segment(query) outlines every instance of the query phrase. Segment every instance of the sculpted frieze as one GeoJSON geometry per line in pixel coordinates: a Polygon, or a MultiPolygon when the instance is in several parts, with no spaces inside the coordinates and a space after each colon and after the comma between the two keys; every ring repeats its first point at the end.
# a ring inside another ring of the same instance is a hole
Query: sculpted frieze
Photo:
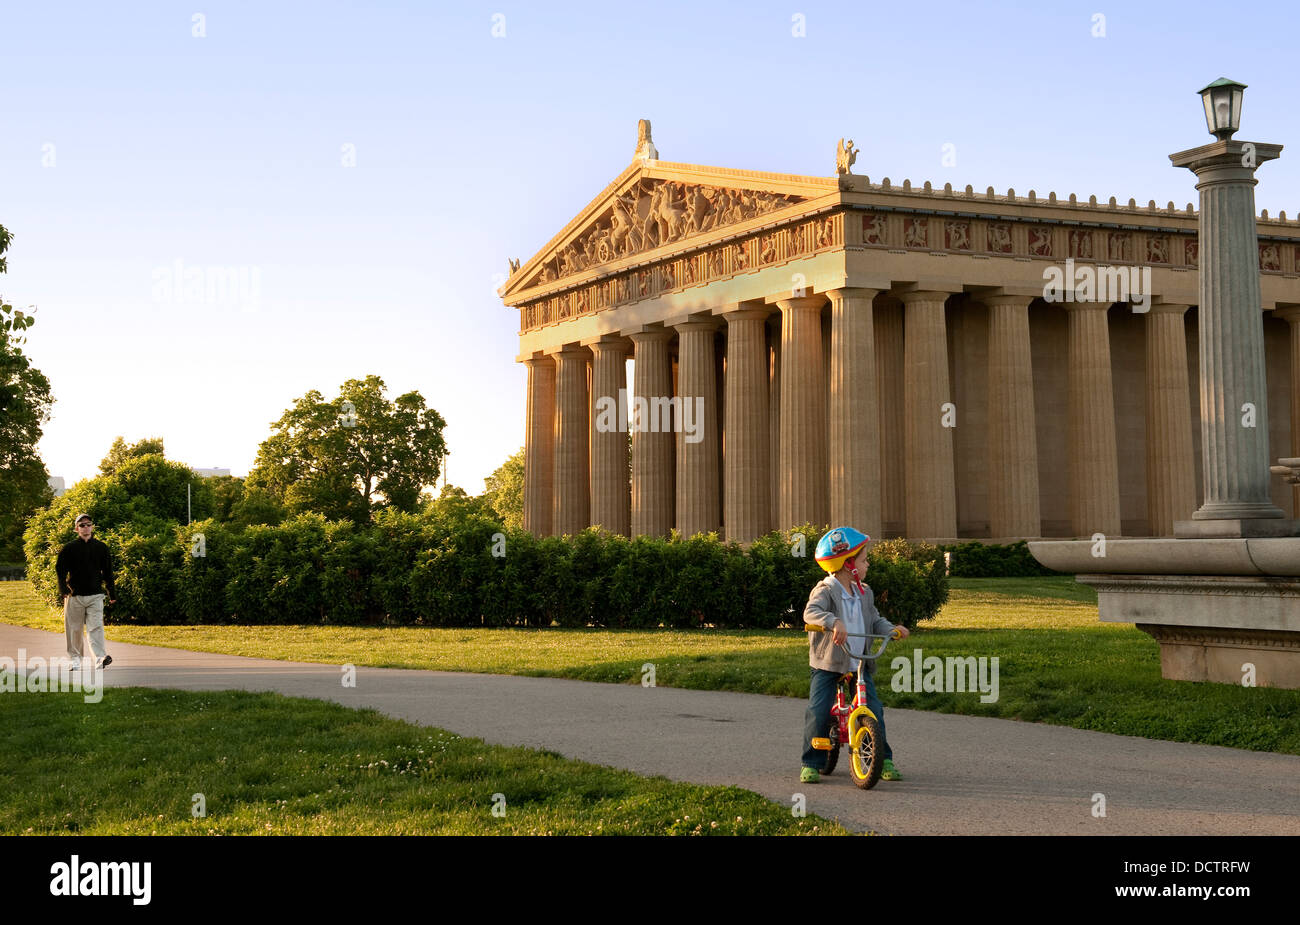
{"type": "Polygon", "coordinates": [[[710,231],[716,228],[739,223],[802,201],[802,197],[762,191],[705,186],[676,181],[642,179],[614,198],[609,207],[591,227],[544,264],[530,285],[542,284],[623,258],[710,231]]]}

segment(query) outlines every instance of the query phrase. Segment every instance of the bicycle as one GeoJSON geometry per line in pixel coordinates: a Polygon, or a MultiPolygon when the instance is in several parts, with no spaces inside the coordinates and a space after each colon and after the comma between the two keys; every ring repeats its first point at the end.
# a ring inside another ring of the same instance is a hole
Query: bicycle
{"type": "MultiPolygon", "coordinates": [[[[839,680],[835,705],[831,707],[832,721],[829,737],[812,739],[812,748],[829,752],[823,775],[831,774],[838,762],[840,748],[847,743],[850,748],[850,770],[855,783],[861,789],[872,789],[879,780],[884,758],[880,745],[882,738],[878,718],[867,706],[866,682],[867,660],[881,658],[890,640],[901,636],[897,629],[888,636],[852,633],[846,635],[866,639],[862,654],[853,653],[846,642],[838,645],[850,658],[860,660],[856,676],[856,694],[849,700],[849,683],[856,673],[846,673],[839,680]],[[880,648],[871,653],[872,640],[881,640],[880,648]]],[[[805,623],[805,632],[829,632],[824,627],[805,623]]]]}

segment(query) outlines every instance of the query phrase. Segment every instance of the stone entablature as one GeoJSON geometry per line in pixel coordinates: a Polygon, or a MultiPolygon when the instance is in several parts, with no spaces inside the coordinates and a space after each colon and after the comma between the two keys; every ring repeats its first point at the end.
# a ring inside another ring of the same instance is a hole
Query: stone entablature
{"type": "MultiPolygon", "coordinates": [[[[861,221],[849,221],[847,246],[942,253],[965,253],[1059,262],[1068,259],[1097,263],[1197,268],[1199,214],[1190,206],[1178,211],[1171,202],[1162,210],[1152,201],[1144,208],[1131,199],[1126,207],[1112,197],[1108,204],[1098,204],[1095,196],[1082,203],[1072,193],[1068,200],[1058,200],[1054,192],[1042,200],[1031,190],[1027,196],[996,195],[992,188],[979,195],[968,185],[964,193],[954,192],[949,184],[937,191],[928,182],[917,190],[906,180],[900,189],[887,179],[872,185],[866,177],[850,176],[841,183],[846,202],[861,214],[861,221]]],[[[1287,275],[1300,274],[1300,219],[1287,221],[1284,212],[1272,220],[1265,209],[1257,222],[1261,273],[1287,275]]]]}
{"type": "MultiPolygon", "coordinates": [[[[520,334],[589,314],[765,268],[832,249],[1010,258],[1030,261],[1095,263],[1196,270],[1198,213],[1189,204],[1186,209],[1126,204],[1050,196],[980,193],[925,186],[872,184],[866,176],[805,177],[652,162],[632,165],[526,265],[513,271],[502,293],[507,304],[520,310],[520,334]]],[[[1300,274],[1300,221],[1263,212],[1258,221],[1260,268],[1264,276],[1290,277],[1300,274]]]]}
{"type": "Polygon", "coordinates": [[[613,307],[708,283],[841,247],[844,243],[844,213],[834,213],[821,217],[816,217],[698,251],[688,255],[664,260],[520,306],[522,333],[613,307]]]}

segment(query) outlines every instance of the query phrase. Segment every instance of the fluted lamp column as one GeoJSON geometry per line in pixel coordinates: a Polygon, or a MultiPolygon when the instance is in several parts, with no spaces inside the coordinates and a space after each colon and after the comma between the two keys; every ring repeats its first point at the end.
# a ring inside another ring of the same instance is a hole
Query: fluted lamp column
{"type": "Polygon", "coordinates": [[[1194,171],[1200,196],[1199,241],[1200,294],[1198,312],[1204,502],[1189,521],[1180,521],[1174,530],[1182,537],[1292,536],[1297,526],[1271,501],[1266,372],[1258,246],[1254,199],[1255,171],[1259,165],[1280,155],[1280,145],[1232,140],[1235,124],[1220,126],[1216,142],[1169,156],[1173,165],[1194,171]]]}

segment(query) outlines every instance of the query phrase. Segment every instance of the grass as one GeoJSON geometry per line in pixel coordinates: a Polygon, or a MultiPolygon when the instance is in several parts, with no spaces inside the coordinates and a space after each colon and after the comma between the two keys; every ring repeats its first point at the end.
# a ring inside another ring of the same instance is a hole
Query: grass
{"type": "Polygon", "coordinates": [[[107,690],[101,703],[85,704],[77,693],[0,696],[0,726],[6,746],[0,753],[0,779],[7,781],[0,811],[0,834],[165,835],[543,834],[708,835],[850,834],[836,823],[811,815],[797,819],[786,807],[739,788],[694,786],[565,759],[552,752],[502,747],[323,701],[241,692],[201,692],[120,688],[107,690]],[[195,816],[196,794],[202,794],[204,816],[195,816]]]}
{"type": "MultiPolygon", "coordinates": [[[[950,604],[905,641],[893,643],[875,679],[884,705],[1032,721],[1152,738],[1300,754],[1300,691],[1167,681],[1160,677],[1158,644],[1130,625],[1098,622],[1095,592],[1067,577],[1024,579],[953,579],[950,604]],[[924,657],[998,657],[999,699],[982,704],[978,694],[892,690],[894,657],[910,658],[917,648],[924,657]]],[[[793,631],[633,631],[582,629],[470,629],[297,626],[117,626],[109,628],[109,639],[241,655],[330,663],[560,677],[615,683],[641,683],[645,664],[654,664],[656,685],[807,697],[809,683],[804,634],[793,631]]],[[[37,600],[26,583],[0,583],[0,619],[61,632],[61,615],[37,600]]]]}

